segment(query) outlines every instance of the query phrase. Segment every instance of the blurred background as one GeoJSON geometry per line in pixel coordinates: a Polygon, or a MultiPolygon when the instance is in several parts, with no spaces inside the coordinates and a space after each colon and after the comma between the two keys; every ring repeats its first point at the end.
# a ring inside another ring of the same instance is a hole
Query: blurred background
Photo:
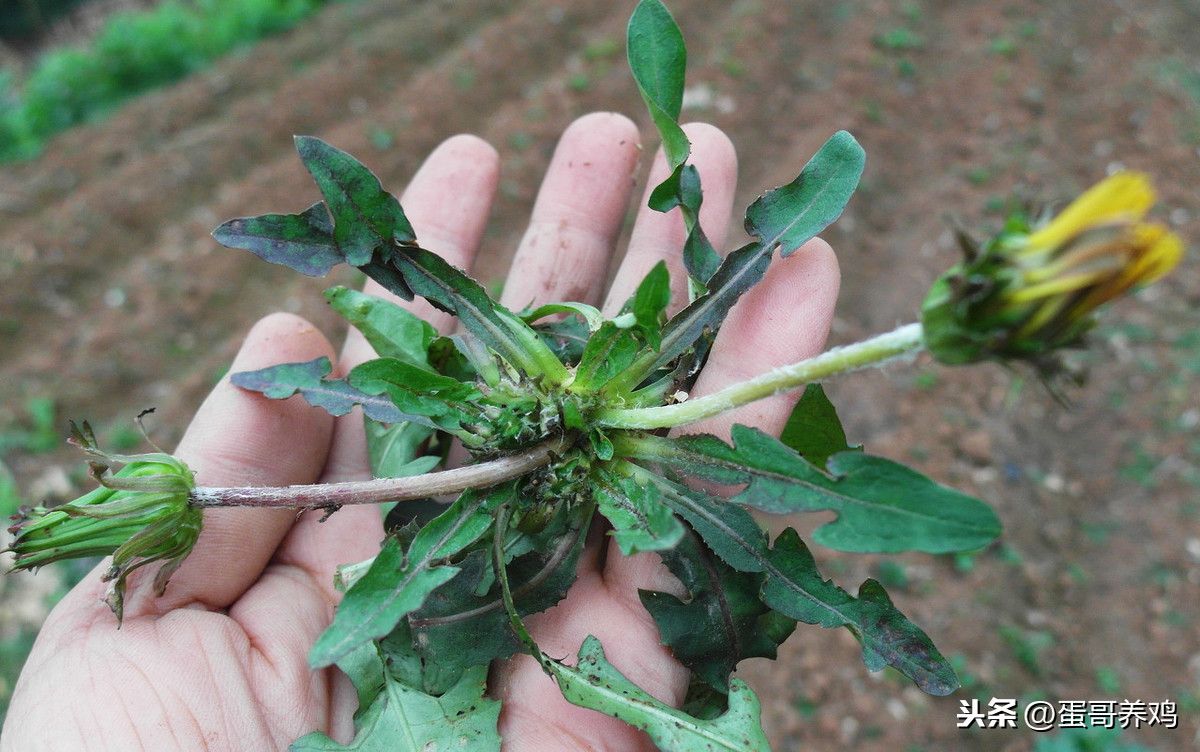
{"type": "MultiPolygon", "coordinates": [[[[869,155],[862,185],[843,218],[825,234],[842,260],[843,286],[831,344],[846,342],[913,320],[930,280],[959,257],[951,227],[995,231],[1014,202],[1060,204],[1117,168],[1148,171],[1161,191],[1156,217],[1183,236],[1190,255],[1169,279],[1110,310],[1081,360],[1091,377],[1063,406],[1027,374],[989,366],[954,372],[919,360],[827,384],[853,441],[993,503],[1007,528],[998,545],[971,557],[816,555],[825,573],[851,592],[873,576],[959,667],[964,689],[950,698],[929,698],[890,672],[867,673],[850,634],[802,626],[774,662],[748,661],[744,674],[763,694],[768,732],[780,750],[1185,750],[1200,744],[1200,279],[1195,249],[1200,246],[1200,2],[1099,0],[906,1],[675,0],[669,3],[690,48],[685,119],[710,121],[727,131],[739,149],[741,208],[766,189],[790,181],[833,130],[850,129],[869,155]],[[1175,702],[1178,725],[1036,734],[1026,729],[957,729],[959,702],[974,699],[1175,702]]],[[[251,213],[300,211],[318,196],[292,148],[292,134],[315,134],[358,156],[398,193],[430,148],[456,132],[487,138],[502,154],[501,191],[475,276],[488,285],[499,283],[558,135],[575,116],[600,109],[624,112],[641,123],[647,157],[658,143],[624,63],[624,27],[635,2],[316,0],[3,0],[0,15],[0,514],[24,503],[62,502],[89,487],[81,459],[63,444],[68,419],[89,419],[110,450],[145,448],[132,419],[148,406],[151,438],[171,448],[256,317],[280,309],[302,313],[335,337],[340,330],[319,291],[352,275],[316,281],[217,245],[208,234],[222,220],[251,213]]],[[[84,569],[64,567],[0,578],[0,713],[39,624],[57,597],[84,569]]]]}

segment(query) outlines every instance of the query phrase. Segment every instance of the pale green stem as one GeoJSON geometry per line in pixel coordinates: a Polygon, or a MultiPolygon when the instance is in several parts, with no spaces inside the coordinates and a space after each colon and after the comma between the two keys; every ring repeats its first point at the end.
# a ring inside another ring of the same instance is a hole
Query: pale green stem
{"type": "Polygon", "coordinates": [[[914,353],[923,347],[923,330],[921,324],[913,323],[861,342],[832,349],[812,358],[776,369],[749,380],[732,385],[712,394],[671,405],[641,408],[610,408],[599,411],[595,418],[599,424],[616,428],[649,430],[684,425],[715,416],[749,403],[795,389],[815,381],[880,363],[910,353],[914,353]]]}

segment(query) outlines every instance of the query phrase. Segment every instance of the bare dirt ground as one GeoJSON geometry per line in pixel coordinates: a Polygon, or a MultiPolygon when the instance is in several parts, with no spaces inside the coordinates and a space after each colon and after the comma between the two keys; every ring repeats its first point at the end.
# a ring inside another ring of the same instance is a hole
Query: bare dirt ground
{"type": "MultiPolygon", "coordinates": [[[[832,342],[845,342],[912,319],[927,283],[956,257],[946,218],[953,213],[968,227],[994,228],[1013,195],[1051,201],[1067,199],[1118,165],[1150,172],[1163,194],[1159,217],[1182,234],[1193,253],[1166,283],[1118,306],[1096,334],[1090,381],[1064,409],[1032,380],[994,367],[952,372],[924,362],[845,378],[828,386],[853,440],[994,503],[1007,527],[1001,544],[969,561],[925,556],[851,557],[816,551],[829,575],[851,591],[868,575],[883,578],[900,607],[961,665],[966,688],[950,698],[928,698],[890,674],[868,674],[848,633],[801,627],[774,664],[755,661],[745,672],[764,697],[766,725],[779,750],[1029,750],[1039,736],[1027,729],[957,729],[959,702],[971,698],[1176,702],[1179,728],[1128,729],[1121,739],[1160,750],[1193,750],[1200,742],[1200,275],[1194,249],[1200,247],[1200,5],[1193,0],[1153,2],[1041,0],[798,3],[776,0],[672,2],[689,44],[692,117],[722,126],[740,148],[742,206],[763,190],[788,181],[834,129],[850,129],[868,152],[861,192],[827,238],[839,251],[845,280],[832,342]]],[[[619,110],[640,120],[648,148],[656,142],[623,62],[623,29],[634,2],[566,3],[543,0],[457,2],[361,0],[333,4],[306,26],[245,51],[174,87],[142,97],[103,122],[60,136],[37,162],[0,168],[0,428],[19,430],[31,398],[54,397],[59,418],[89,418],[103,436],[119,434],[141,409],[155,405],[154,438],[170,447],[256,317],[284,307],[339,331],[318,293],[327,285],[218,247],[207,234],[229,216],[301,209],[317,195],[290,146],[293,133],[316,134],[360,157],[397,190],[436,142],[459,131],[488,138],[503,154],[502,189],[478,278],[499,280],[557,135],[574,116],[597,109],[619,110]]],[[[66,450],[47,454],[11,453],[4,458],[25,493],[35,502],[84,480],[76,457],[66,450]]]]}

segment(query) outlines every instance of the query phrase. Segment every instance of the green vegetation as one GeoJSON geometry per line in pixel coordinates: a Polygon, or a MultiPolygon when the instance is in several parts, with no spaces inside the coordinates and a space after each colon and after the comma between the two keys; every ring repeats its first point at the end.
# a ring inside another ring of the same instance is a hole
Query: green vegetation
{"type": "Polygon", "coordinates": [[[0,163],[37,157],[49,137],[75,125],[102,117],[133,96],[180,79],[203,68],[228,51],[290,28],[328,0],[167,0],[150,11],[113,14],[91,45],[53,50],[39,58],[23,81],[8,71],[0,71],[0,163]]]}

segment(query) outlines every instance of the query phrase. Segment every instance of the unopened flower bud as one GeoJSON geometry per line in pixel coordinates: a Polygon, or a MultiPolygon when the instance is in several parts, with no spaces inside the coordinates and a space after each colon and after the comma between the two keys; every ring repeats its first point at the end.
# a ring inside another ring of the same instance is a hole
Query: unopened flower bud
{"type": "Polygon", "coordinates": [[[92,473],[101,486],[71,502],[51,508],[24,506],[14,516],[9,532],[13,537],[9,550],[15,554],[14,568],[27,570],[67,559],[112,555],[112,563],[102,578],[111,584],[107,602],[120,621],[127,576],[133,570],[156,561],[164,562],[155,579],[156,592],[162,594],[169,578],[194,546],[202,526],[202,511],[189,505],[187,496],[195,485],[192,472],[178,459],[162,452],[134,455],[109,455],[96,448],[92,433],[85,422],[82,430],[75,428],[74,439],[92,458],[92,473]],[[109,473],[111,463],[123,465],[118,471],[109,473]]]}

